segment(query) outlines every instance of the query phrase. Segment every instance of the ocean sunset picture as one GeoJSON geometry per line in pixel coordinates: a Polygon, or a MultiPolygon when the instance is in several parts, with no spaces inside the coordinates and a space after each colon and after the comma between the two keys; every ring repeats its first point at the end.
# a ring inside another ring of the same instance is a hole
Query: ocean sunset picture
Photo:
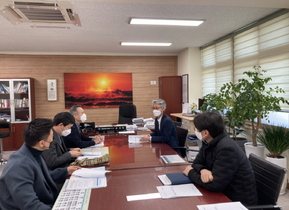
{"type": "Polygon", "coordinates": [[[85,108],[98,108],[117,107],[123,103],[133,103],[132,92],[132,73],[64,73],[64,79],[65,101],[65,108],[68,109],[72,106],[76,104],[81,104],[85,108]]]}

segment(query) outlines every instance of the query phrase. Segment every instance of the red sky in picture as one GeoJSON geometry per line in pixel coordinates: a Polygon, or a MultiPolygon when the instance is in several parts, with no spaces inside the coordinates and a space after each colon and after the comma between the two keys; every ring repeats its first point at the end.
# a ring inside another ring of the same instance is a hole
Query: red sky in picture
{"type": "Polygon", "coordinates": [[[123,91],[132,91],[132,74],[130,73],[68,73],[64,75],[65,92],[68,93],[72,93],[77,95],[80,93],[100,93],[104,91],[113,91],[117,89],[119,89],[123,91]]]}

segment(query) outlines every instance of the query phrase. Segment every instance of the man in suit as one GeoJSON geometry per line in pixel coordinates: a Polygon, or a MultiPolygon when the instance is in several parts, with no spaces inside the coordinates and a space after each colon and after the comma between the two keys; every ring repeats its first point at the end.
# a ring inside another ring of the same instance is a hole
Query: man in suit
{"type": "Polygon", "coordinates": [[[76,148],[74,147],[83,148],[93,146],[103,141],[103,138],[99,135],[94,136],[94,138],[92,139],[87,136],[83,135],[80,130],[80,123],[85,122],[86,120],[86,115],[81,105],[75,105],[70,108],[70,114],[75,117],[75,122],[73,126],[71,128],[71,133],[63,138],[66,146],[68,148],[76,148]]]}
{"type": "Polygon", "coordinates": [[[68,112],[62,112],[55,115],[55,116],[53,120],[54,127],[52,128],[53,132],[53,142],[51,142],[49,149],[42,152],[42,156],[44,159],[47,165],[49,170],[53,170],[59,167],[66,167],[78,157],[78,156],[82,155],[82,150],[79,148],[73,148],[67,149],[67,148],[64,143],[62,136],[66,136],[70,134],[71,130],[71,128],[75,122],[75,120],[73,116],[68,112]]]}
{"type": "Polygon", "coordinates": [[[51,209],[58,195],[58,191],[55,183],[63,182],[68,175],[72,174],[76,170],[81,168],[73,165],[66,168],[59,168],[53,171],[49,171],[41,155],[42,151],[49,149],[50,144],[53,140],[53,133],[52,128],[53,124],[51,120],[38,118],[30,122],[25,129],[23,134],[25,142],[20,149],[11,155],[6,165],[0,178],[0,189],[1,193],[0,200],[0,209],[5,210],[15,209],[44,210],[51,209]]]}
{"type": "MultiPolygon", "coordinates": [[[[158,100],[153,100],[152,105],[153,114],[156,118],[155,119],[155,128],[154,132],[148,135],[144,135],[141,139],[141,141],[147,141],[159,143],[165,143],[169,145],[171,147],[178,147],[179,144],[174,124],[170,117],[164,113],[166,108],[166,102],[162,99],[156,99],[158,100]]],[[[178,149],[175,150],[179,153],[178,149]]]]}

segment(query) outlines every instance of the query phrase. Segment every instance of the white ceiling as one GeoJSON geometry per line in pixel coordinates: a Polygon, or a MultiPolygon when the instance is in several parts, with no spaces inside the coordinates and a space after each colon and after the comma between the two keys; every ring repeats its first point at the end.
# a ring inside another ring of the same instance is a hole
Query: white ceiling
{"type": "MultiPolygon", "coordinates": [[[[289,0],[110,0],[106,1],[96,0],[60,0],[71,2],[80,18],[81,23],[81,27],[69,25],[70,29],[42,28],[31,28],[35,24],[29,23],[23,23],[14,25],[6,19],[0,15],[0,54],[24,53],[29,54],[81,54],[104,55],[175,55],[189,47],[199,47],[222,36],[232,32],[237,29],[283,8],[289,8],[289,0]],[[164,26],[150,26],[132,25],[128,24],[131,17],[150,18],[202,19],[206,20],[203,24],[198,27],[164,26]],[[143,47],[119,46],[121,41],[146,42],[172,42],[173,44],[169,47],[143,47]]],[[[38,26],[48,26],[43,23],[39,23],[38,26]]]]}

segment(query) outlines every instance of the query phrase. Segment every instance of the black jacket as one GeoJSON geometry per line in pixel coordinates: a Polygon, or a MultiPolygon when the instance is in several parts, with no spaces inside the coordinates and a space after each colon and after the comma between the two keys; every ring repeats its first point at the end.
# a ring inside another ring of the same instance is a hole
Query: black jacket
{"type": "Polygon", "coordinates": [[[192,165],[194,169],[190,171],[188,176],[193,182],[202,186],[210,191],[219,192],[223,192],[227,197],[233,201],[239,201],[245,205],[253,205],[257,204],[257,194],[254,173],[250,163],[244,152],[240,148],[226,133],[222,133],[208,143],[203,142],[202,146],[192,165]],[[207,169],[213,172],[212,173],[214,178],[210,183],[202,183],[200,176],[200,170],[207,169]]]}

